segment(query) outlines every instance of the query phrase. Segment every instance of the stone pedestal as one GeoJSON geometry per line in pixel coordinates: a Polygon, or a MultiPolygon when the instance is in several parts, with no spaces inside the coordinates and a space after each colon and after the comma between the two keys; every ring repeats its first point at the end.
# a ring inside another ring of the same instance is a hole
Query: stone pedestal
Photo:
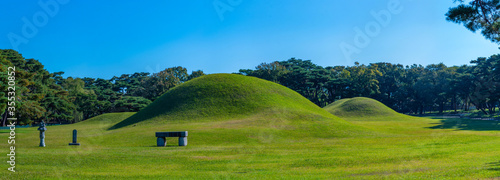
{"type": "Polygon", "coordinates": [[[166,138],[164,137],[158,137],[157,140],[157,146],[166,146],[167,142],[166,143],[166,138]]]}
{"type": "Polygon", "coordinates": [[[187,137],[179,137],[178,144],[179,142],[179,146],[186,146],[188,142],[187,141],[187,137]]]}
{"type": "Polygon", "coordinates": [[[40,124],[39,128],[37,130],[41,131],[40,132],[40,142],[39,146],[41,147],[45,147],[45,132],[47,129],[45,124],[43,120],[40,124]]]}
{"type": "Polygon", "coordinates": [[[45,138],[45,131],[40,131],[40,142],[39,146],[41,147],[45,147],[45,140],[44,142],[45,138]]]}

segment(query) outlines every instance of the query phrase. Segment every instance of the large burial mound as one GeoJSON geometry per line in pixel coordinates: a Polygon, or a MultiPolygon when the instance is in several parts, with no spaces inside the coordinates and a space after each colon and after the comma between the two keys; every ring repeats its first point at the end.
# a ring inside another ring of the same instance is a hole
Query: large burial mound
{"type": "Polygon", "coordinates": [[[339,100],[323,108],[334,115],[341,117],[388,117],[403,116],[400,114],[378,101],[370,98],[362,97],[358,97],[354,98],[348,98],[339,100]]]}
{"type": "MultiPolygon", "coordinates": [[[[143,125],[152,123],[161,126],[171,123],[210,122],[218,122],[230,120],[251,121],[253,126],[280,126],[284,124],[293,124],[291,128],[302,128],[302,125],[320,129],[323,128],[331,133],[340,133],[340,131],[349,131],[357,128],[349,123],[329,113],[294,91],[281,85],[268,81],[253,77],[233,74],[212,74],[196,78],[184,83],[170,90],[160,97],[147,107],[130,117],[114,125],[111,129],[115,129],[125,127],[133,124],[138,125],[143,125]],[[339,131],[332,131],[333,127],[339,131]],[[276,122],[270,125],[269,121],[276,122]]],[[[241,126],[244,128],[249,126],[241,126]]]]}

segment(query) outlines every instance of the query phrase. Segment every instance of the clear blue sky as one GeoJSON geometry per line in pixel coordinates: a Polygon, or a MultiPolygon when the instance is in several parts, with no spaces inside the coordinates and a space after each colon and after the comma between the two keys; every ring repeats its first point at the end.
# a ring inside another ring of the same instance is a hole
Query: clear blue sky
{"type": "Polygon", "coordinates": [[[110,78],[115,75],[128,74],[136,72],[156,72],[172,66],[185,66],[189,71],[202,70],[207,73],[229,73],[236,72],[240,69],[252,69],[260,63],[285,60],[293,57],[311,60],[320,66],[353,65],[355,61],[366,64],[376,62],[400,63],[406,65],[417,63],[424,65],[442,62],[448,65],[457,65],[468,64],[470,60],[499,53],[498,45],[487,40],[478,32],[474,34],[460,25],[445,21],[445,14],[449,7],[455,6],[452,0],[317,0],[198,0],[191,1],[179,0],[123,1],[114,0],[98,1],[55,0],[20,0],[18,1],[3,1],[1,8],[0,49],[16,49],[26,57],[40,60],[50,72],[65,71],[65,76],[110,78]],[[355,43],[356,37],[360,37],[355,29],[360,29],[370,40],[355,43]],[[370,13],[389,12],[391,19],[381,16],[382,23],[370,13]],[[340,49],[350,44],[352,55],[347,55],[340,49]]]}

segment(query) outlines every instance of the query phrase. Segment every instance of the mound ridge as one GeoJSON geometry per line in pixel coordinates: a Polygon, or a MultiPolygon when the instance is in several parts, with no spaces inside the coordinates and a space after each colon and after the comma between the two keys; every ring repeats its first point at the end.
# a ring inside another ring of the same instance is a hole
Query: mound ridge
{"type": "Polygon", "coordinates": [[[317,106],[296,92],[279,84],[253,77],[234,74],[212,74],[196,78],[171,89],[147,107],[128,118],[114,125],[111,129],[116,129],[134,124],[138,124],[150,122],[159,123],[178,121],[208,120],[213,121],[233,119],[243,119],[252,116],[260,116],[264,121],[268,115],[272,116],[278,114],[282,118],[288,119],[292,118],[299,119],[312,119],[316,118],[334,120],[341,124],[347,125],[348,123],[317,106]]]}
{"type": "Polygon", "coordinates": [[[339,100],[323,108],[334,115],[341,117],[377,117],[400,116],[403,114],[400,114],[378,101],[370,98],[362,97],[357,97],[353,98],[348,98],[339,100]]]}

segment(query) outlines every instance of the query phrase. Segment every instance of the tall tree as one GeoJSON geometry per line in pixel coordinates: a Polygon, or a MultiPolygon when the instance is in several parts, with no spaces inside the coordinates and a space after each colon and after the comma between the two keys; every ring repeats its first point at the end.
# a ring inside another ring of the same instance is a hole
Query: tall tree
{"type": "Polygon", "coordinates": [[[153,101],[167,91],[172,88],[188,80],[188,76],[187,69],[179,66],[177,67],[168,68],[164,70],[154,74],[149,78],[147,80],[144,85],[146,87],[145,92],[145,97],[153,101]]]}
{"type": "Polygon", "coordinates": [[[500,43],[500,20],[499,22],[500,14],[500,5],[499,0],[471,0],[468,4],[463,0],[453,0],[460,3],[457,7],[450,8],[446,15],[447,20],[455,23],[462,24],[468,29],[473,32],[480,30],[483,36],[495,43],[500,43]]]}
{"type": "Polygon", "coordinates": [[[187,80],[189,80],[199,77],[204,76],[205,74],[202,70],[199,70],[195,71],[191,71],[193,72],[189,75],[187,80]]]}
{"type": "Polygon", "coordinates": [[[500,74],[498,70],[500,62],[500,55],[494,55],[488,58],[479,58],[476,60],[470,62],[477,65],[472,68],[471,74],[474,76],[473,86],[473,90],[471,94],[471,101],[477,108],[481,110],[486,114],[491,114],[495,113],[495,108],[498,104],[500,99],[500,89],[497,87],[500,87],[500,74]]]}
{"type": "Polygon", "coordinates": [[[361,65],[357,62],[355,62],[355,66],[348,67],[347,69],[350,73],[349,83],[350,82],[348,97],[353,97],[360,97],[358,96],[367,97],[379,93],[379,87],[377,77],[382,75],[378,68],[377,64],[373,64],[369,67],[365,65],[361,65]]]}
{"type": "Polygon", "coordinates": [[[337,66],[333,67],[328,67],[324,68],[329,72],[329,78],[327,82],[326,82],[324,86],[328,95],[326,100],[326,104],[330,104],[336,100],[346,97],[347,97],[347,93],[349,86],[349,82],[350,72],[343,66],[337,66]]]}
{"type": "Polygon", "coordinates": [[[376,65],[381,75],[377,76],[377,80],[379,84],[379,89],[380,93],[377,93],[371,96],[376,99],[377,99],[383,103],[394,109],[399,109],[401,104],[400,99],[405,97],[401,97],[402,93],[398,93],[401,89],[403,85],[402,79],[405,75],[405,71],[404,66],[400,64],[382,63],[376,63],[369,65],[372,66],[376,65]]]}
{"type": "Polygon", "coordinates": [[[241,74],[251,76],[257,77],[271,81],[279,83],[278,80],[279,82],[280,77],[287,73],[288,71],[284,65],[280,64],[280,62],[276,61],[275,62],[269,63],[262,63],[256,67],[255,66],[255,70],[245,69],[244,71],[243,69],[239,71],[241,74]]]}

